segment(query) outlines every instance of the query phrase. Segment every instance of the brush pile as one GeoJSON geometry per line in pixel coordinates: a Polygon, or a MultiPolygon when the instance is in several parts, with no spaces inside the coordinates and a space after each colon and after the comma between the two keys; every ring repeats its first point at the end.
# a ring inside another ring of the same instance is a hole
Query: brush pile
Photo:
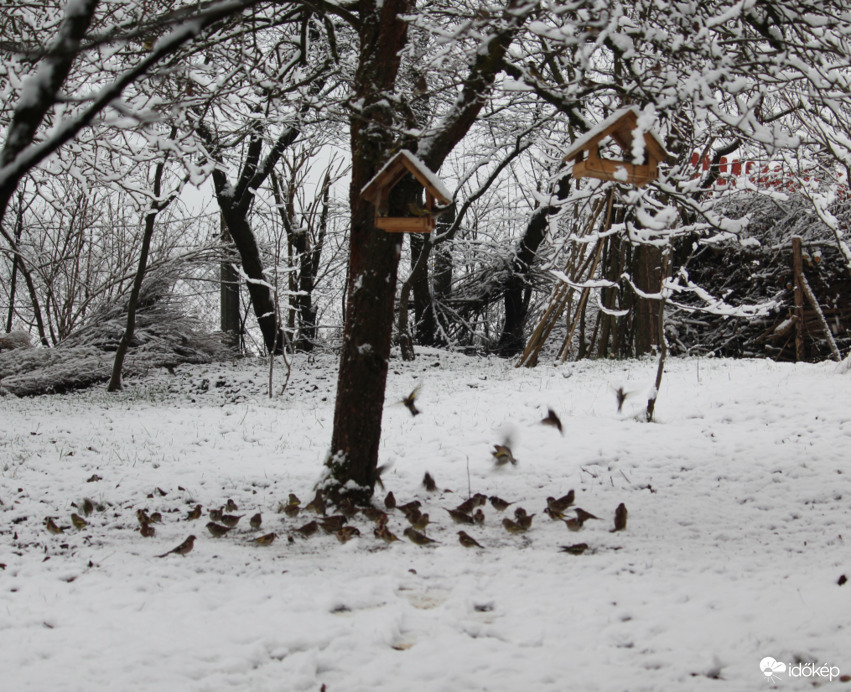
{"type": "MultiPolygon", "coordinates": [[[[85,325],[54,348],[19,348],[0,352],[0,393],[22,396],[64,392],[87,387],[108,380],[112,370],[116,349],[126,326],[127,307],[124,303],[109,306],[91,315],[85,325]]],[[[182,363],[206,363],[231,359],[235,354],[223,344],[221,335],[205,332],[197,319],[188,316],[182,308],[181,300],[172,293],[170,280],[155,279],[144,285],[137,310],[134,338],[124,363],[124,376],[141,375],[156,367],[172,368],[182,363]]]]}

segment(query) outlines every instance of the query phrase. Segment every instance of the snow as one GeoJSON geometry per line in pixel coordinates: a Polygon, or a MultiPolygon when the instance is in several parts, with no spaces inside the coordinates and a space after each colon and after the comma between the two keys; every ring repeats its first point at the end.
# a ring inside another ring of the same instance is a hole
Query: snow
{"type": "MultiPolygon", "coordinates": [[[[331,438],[337,356],[296,357],[286,394],[267,397],[268,363],[252,360],[213,366],[181,366],[175,373],[127,380],[121,394],[92,390],[69,395],[1,400],[0,449],[0,663],[4,688],[18,692],[50,690],[315,690],[538,690],[770,690],[759,663],[769,657],[787,665],[777,689],[809,690],[822,666],[851,674],[847,615],[851,610],[851,586],[837,583],[851,568],[846,536],[851,519],[851,476],[847,452],[851,434],[851,389],[835,364],[801,365],[705,358],[668,361],[652,424],[640,422],[656,369],[656,361],[584,362],[517,370],[506,362],[423,350],[413,364],[391,359],[380,455],[387,487],[401,503],[418,497],[430,512],[433,547],[379,542],[366,518],[353,520],[363,535],[343,545],[326,534],[287,542],[287,531],[311,518],[289,519],[275,511],[290,491],[309,501],[331,438]],[[467,528],[485,547],[482,551],[462,548],[445,511],[467,497],[468,479],[472,491],[498,495],[537,514],[528,534],[505,533],[499,513],[487,505],[485,526],[467,528]],[[280,535],[270,547],[253,546],[246,517],[228,536],[216,540],[186,514],[196,503],[217,508],[231,497],[246,516],[263,511],[263,529],[280,535]],[[546,499],[574,488],[577,505],[601,517],[576,534],[542,514],[546,499]],[[41,523],[49,515],[63,526],[84,496],[104,505],[85,528],[54,536],[41,523]],[[489,452],[509,428],[516,464],[494,469],[489,452]],[[137,508],[164,513],[153,539],[139,536],[135,514],[137,508]],[[629,510],[627,530],[611,534],[613,511],[623,501],[629,510]],[[192,553],[156,559],[191,534],[198,536],[192,553]],[[421,383],[416,418],[396,402],[421,383]],[[564,433],[539,424],[550,406],[562,418],[564,433]],[[420,483],[427,469],[441,490],[428,494],[420,483]],[[559,545],[589,544],[582,556],[559,552],[559,545]],[[622,414],[616,411],[615,389],[629,392],[622,414]]],[[[401,537],[405,520],[395,511],[389,528],[401,537]]]]}

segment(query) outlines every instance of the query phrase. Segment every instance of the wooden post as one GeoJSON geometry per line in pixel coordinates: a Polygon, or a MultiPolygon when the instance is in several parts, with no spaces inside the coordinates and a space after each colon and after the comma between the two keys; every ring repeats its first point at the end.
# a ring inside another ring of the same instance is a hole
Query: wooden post
{"type": "Polygon", "coordinates": [[[794,301],[796,360],[798,362],[805,360],[804,328],[804,322],[803,305],[804,307],[803,272],[802,237],[795,235],[792,239],[794,283],[794,301]]]}

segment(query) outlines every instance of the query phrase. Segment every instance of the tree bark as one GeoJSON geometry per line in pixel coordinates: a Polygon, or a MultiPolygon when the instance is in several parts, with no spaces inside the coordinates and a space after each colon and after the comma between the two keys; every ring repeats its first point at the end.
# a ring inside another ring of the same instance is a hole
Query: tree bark
{"type": "MultiPolygon", "coordinates": [[[[392,146],[393,111],[385,96],[392,91],[398,74],[401,51],[407,41],[407,23],[402,17],[413,8],[409,0],[385,0],[381,6],[365,1],[359,29],[360,51],[352,101],[362,104],[351,120],[352,178],[350,188],[351,229],[347,304],[330,455],[326,462],[328,477],[325,486],[332,499],[347,496],[357,502],[368,502],[374,489],[392,331],[395,290],[402,235],[387,233],[374,227],[374,207],[361,197],[361,191],[383,164],[392,146]]],[[[395,189],[390,214],[400,215],[415,198],[405,199],[405,190],[413,187],[399,183],[395,189]]]]}
{"type": "Polygon", "coordinates": [[[313,296],[326,234],[330,205],[330,179],[326,177],[322,190],[322,204],[318,222],[317,236],[313,243],[309,229],[304,228],[297,230],[293,227],[292,218],[293,211],[290,199],[284,200],[281,187],[274,172],[271,177],[273,194],[287,236],[291,251],[295,250],[296,258],[290,258],[293,263],[297,260],[298,268],[297,276],[292,277],[292,288],[295,294],[291,300],[292,312],[297,313],[299,322],[298,336],[295,341],[296,350],[309,352],[314,349],[317,332],[317,316],[318,312],[313,303],[313,296]]]}
{"type": "MultiPolygon", "coordinates": [[[[528,295],[529,277],[538,250],[545,239],[549,225],[549,217],[557,211],[556,207],[550,205],[536,209],[533,213],[518,246],[513,263],[512,274],[504,289],[505,320],[496,351],[500,356],[511,357],[523,352],[525,346],[524,329],[528,312],[529,293],[528,295]]],[[[569,193],[571,184],[571,175],[565,174],[560,177],[553,193],[558,200],[566,199],[569,193]]]]}
{"type": "MultiPolygon", "coordinates": [[[[254,193],[266,180],[284,152],[298,136],[299,128],[289,126],[281,133],[265,159],[261,163],[261,152],[264,140],[262,131],[253,133],[247,149],[246,159],[235,186],[231,186],[224,171],[220,168],[215,169],[212,176],[217,200],[222,216],[232,239],[240,255],[241,263],[246,278],[247,288],[263,339],[266,348],[269,353],[280,354],[285,346],[286,338],[276,319],[274,290],[265,274],[259,247],[248,218],[254,193]]],[[[197,131],[217,161],[219,151],[212,131],[200,122],[197,131]]]]}
{"type": "Polygon", "coordinates": [[[220,238],[223,246],[220,267],[220,330],[227,335],[229,345],[236,349],[241,347],[241,329],[239,283],[239,274],[232,265],[233,253],[230,247],[233,243],[222,215],[221,220],[220,238]]]}
{"type": "MultiPolygon", "coordinates": [[[[17,253],[13,251],[12,260],[12,267],[9,290],[9,306],[5,331],[10,334],[12,327],[14,314],[18,266],[19,258],[17,253]]],[[[24,211],[23,194],[19,193],[18,200],[18,205],[15,223],[14,237],[16,246],[20,246],[20,240],[23,229],[23,215],[24,211]]]]}
{"type": "Polygon", "coordinates": [[[411,282],[415,322],[414,328],[415,340],[418,345],[431,346],[435,343],[436,324],[432,307],[431,289],[428,268],[428,260],[433,248],[430,238],[414,234],[411,237],[411,261],[412,273],[409,278],[411,282]],[[417,261],[424,252],[425,255],[419,270],[415,271],[418,263],[417,261]]]}
{"type": "MultiPolygon", "coordinates": [[[[145,225],[138,265],[128,303],[128,311],[126,327],[117,348],[110,380],[107,391],[112,392],[121,390],[122,386],[121,380],[124,359],[134,336],[136,311],[145,274],[156,218],[159,212],[166,207],[175,196],[173,193],[167,200],[160,200],[165,161],[160,161],[155,168],[153,191],[154,200],[148,213],[145,218],[145,225]]],[[[176,134],[173,129],[172,138],[176,134]]]]}
{"type": "MultiPolygon", "coordinates": [[[[656,348],[662,346],[659,342],[662,302],[658,300],[649,300],[636,295],[634,302],[633,318],[634,322],[634,341],[635,355],[640,356],[653,352],[656,348]]],[[[662,252],[658,247],[647,244],[635,246],[633,254],[633,270],[636,284],[640,290],[646,293],[655,293],[665,278],[662,274],[662,252]]]]}

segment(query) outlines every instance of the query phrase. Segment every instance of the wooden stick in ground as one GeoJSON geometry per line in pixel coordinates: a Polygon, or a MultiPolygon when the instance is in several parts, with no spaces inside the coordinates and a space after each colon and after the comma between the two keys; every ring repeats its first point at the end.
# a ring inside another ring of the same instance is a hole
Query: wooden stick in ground
{"type": "MultiPolygon", "coordinates": [[[[565,340],[559,353],[561,362],[565,362],[568,355],[571,342],[577,326],[580,319],[584,319],[584,309],[590,293],[590,289],[587,286],[583,291],[576,309],[573,322],[569,330],[565,340]]],[[[596,243],[596,251],[589,254],[588,261],[593,255],[593,264],[587,274],[587,280],[592,280],[596,272],[602,253],[605,241],[604,237],[598,237],[596,243]]],[[[611,228],[614,194],[614,187],[609,192],[606,202],[607,210],[605,220],[601,229],[601,234],[606,232],[611,228]]],[[[587,267],[587,260],[586,263],[583,268],[587,267]]],[[[596,215],[594,219],[596,222],[596,215]]]]}
{"type": "Polygon", "coordinates": [[[667,352],[667,343],[664,331],[664,321],[666,297],[664,286],[668,271],[671,254],[671,247],[667,245],[663,251],[662,258],[661,284],[660,291],[660,306],[659,331],[658,338],[660,350],[656,376],[654,386],[648,399],[646,411],[646,419],[648,423],[652,421],[655,409],[655,405],[662,380],[667,352]]]}
{"type": "MultiPolygon", "coordinates": [[[[566,284],[560,282],[555,288],[547,309],[530,336],[522,356],[515,367],[534,367],[537,363],[539,353],[571,298],[573,289],[566,284]]],[[[584,250],[576,248],[572,253],[564,269],[565,273],[575,280],[582,274],[584,268],[593,256],[593,252],[586,254],[584,250]],[[577,270],[577,262],[581,262],[577,270]]],[[[592,209],[591,219],[580,236],[590,234],[601,212],[611,197],[611,191],[608,196],[597,201],[592,209]]]]}
{"type": "Polygon", "coordinates": [[[818,302],[806,278],[802,273],[800,277],[800,285],[803,293],[810,303],[816,314],[827,341],[830,348],[833,360],[837,362],[841,361],[841,355],[835,340],[818,302]]]}
{"type": "Polygon", "coordinates": [[[803,306],[804,302],[802,281],[803,275],[802,242],[801,236],[793,236],[792,241],[794,282],[795,328],[796,361],[805,361],[804,326],[803,306]]]}

